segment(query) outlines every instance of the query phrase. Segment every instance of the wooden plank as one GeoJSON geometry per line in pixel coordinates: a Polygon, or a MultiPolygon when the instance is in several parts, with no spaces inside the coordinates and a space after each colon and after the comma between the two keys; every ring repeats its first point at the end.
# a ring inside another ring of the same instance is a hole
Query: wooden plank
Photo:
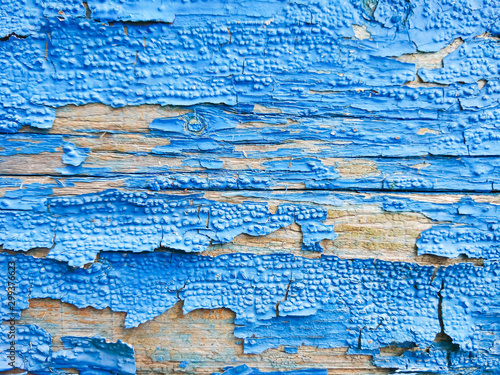
{"type": "Polygon", "coordinates": [[[25,3],[9,0],[0,6],[0,209],[0,318],[0,372],[31,374],[175,374],[272,375],[379,374],[493,374],[499,372],[500,310],[500,195],[500,130],[499,2],[353,1],[290,2],[275,0],[200,2],[143,0],[25,3]]]}

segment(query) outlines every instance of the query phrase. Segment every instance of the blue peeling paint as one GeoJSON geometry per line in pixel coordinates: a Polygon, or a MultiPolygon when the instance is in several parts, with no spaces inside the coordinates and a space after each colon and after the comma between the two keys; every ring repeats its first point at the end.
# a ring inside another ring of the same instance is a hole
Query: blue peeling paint
{"type": "MultiPolygon", "coordinates": [[[[499,279],[499,206],[466,197],[455,203],[432,203],[402,196],[348,194],[345,190],[494,193],[500,187],[500,67],[499,62],[500,2],[496,0],[373,0],[284,1],[87,0],[21,1],[5,0],[0,6],[0,133],[11,133],[0,136],[0,188],[8,190],[0,200],[0,241],[5,250],[24,251],[39,247],[51,249],[46,260],[23,255],[0,254],[1,274],[7,275],[7,262],[15,261],[18,279],[16,309],[0,306],[1,319],[19,318],[31,298],[51,298],[74,304],[127,313],[125,324],[128,329],[152,319],[182,300],[185,312],[225,307],[235,312],[235,337],[243,340],[245,354],[282,347],[289,357],[297,356],[301,345],[329,348],[348,347],[348,354],[372,354],[374,366],[408,374],[495,374],[500,372],[499,279]],[[296,223],[302,229],[302,250],[322,251],[321,241],[338,237],[327,220],[326,206],[374,205],[388,213],[409,212],[423,215],[435,223],[417,239],[418,255],[483,258],[485,267],[462,264],[439,268],[374,260],[343,260],[329,255],[313,260],[282,253],[265,256],[236,254],[213,257],[198,255],[212,244],[230,243],[238,235],[264,236],[296,223]],[[155,145],[150,152],[123,151],[123,157],[156,160],[130,173],[96,151],[79,144],[97,144],[105,129],[74,129],[73,134],[59,134],[52,127],[58,107],[94,103],[117,107],[151,104],[182,106],[180,116],[155,118],[141,136],[155,145]],[[81,182],[119,182],[141,193],[112,191],[71,197],[53,197],[51,189],[81,182]],[[459,37],[464,43],[443,59],[442,67],[417,69],[403,54],[440,51],[459,37]],[[254,199],[237,204],[204,199],[202,194],[170,195],[144,193],[172,189],[231,191],[254,199]],[[50,184],[23,185],[24,176],[67,176],[50,184]],[[401,356],[383,355],[385,346],[400,346],[401,356]],[[267,202],[285,200],[273,214],[267,202]],[[408,84],[418,76],[428,87],[408,84]],[[40,168],[29,161],[48,157],[40,168]],[[341,195],[327,192],[334,189],[344,190],[341,195]],[[256,191],[282,189],[279,193],[256,191]]],[[[39,375],[66,374],[65,368],[75,368],[82,374],[135,374],[134,351],[125,342],[107,343],[104,338],[62,337],[65,349],[52,351],[50,334],[35,326],[18,325],[18,367],[39,375]]],[[[265,374],[242,364],[225,370],[224,375],[265,374]]],[[[326,370],[310,369],[284,372],[289,375],[326,374],[326,370]]],[[[7,323],[0,329],[0,347],[8,350],[7,323]]],[[[8,299],[6,286],[0,288],[2,302],[8,299]]],[[[191,367],[189,361],[179,360],[179,369],[191,367]]],[[[0,371],[11,369],[1,357],[0,371]]]]}
{"type": "MultiPolygon", "coordinates": [[[[205,199],[198,195],[177,196],[173,195],[123,192],[112,190],[98,194],[56,198],[46,196],[51,190],[45,190],[38,190],[34,196],[29,196],[29,190],[9,192],[0,201],[0,241],[6,250],[23,251],[39,247],[50,249],[49,258],[65,261],[74,266],[82,266],[93,261],[97,254],[102,251],[150,252],[162,247],[190,252],[203,252],[212,244],[230,243],[237,235],[263,236],[295,223],[299,225],[303,236],[302,251],[322,251],[321,241],[325,239],[335,240],[334,225],[325,225],[327,211],[323,207],[300,204],[280,204],[275,214],[270,213],[268,204],[250,201],[239,204],[223,203],[205,199]]],[[[441,222],[424,231],[417,240],[418,255],[429,254],[452,258],[464,255],[473,258],[496,260],[500,258],[499,236],[500,210],[498,205],[477,202],[470,198],[462,198],[459,203],[441,204],[380,195],[368,198],[346,194],[301,194],[291,193],[283,195],[262,193],[248,194],[257,197],[271,197],[293,201],[304,201],[339,206],[343,204],[375,204],[389,212],[413,212],[420,213],[432,220],[441,222]]]]}
{"type": "Polygon", "coordinates": [[[323,251],[320,242],[324,239],[334,240],[337,236],[332,226],[323,224],[326,219],[326,209],[319,207],[281,204],[275,214],[271,214],[267,203],[249,202],[238,204],[221,203],[203,199],[200,195],[176,196],[108,191],[101,194],[59,198],[42,198],[37,202],[38,212],[25,211],[22,200],[5,198],[1,200],[0,223],[0,241],[7,250],[26,251],[32,248],[42,247],[51,249],[48,257],[66,262],[76,267],[92,262],[99,251],[129,251],[134,252],[153,251],[161,246],[188,252],[202,252],[211,244],[221,244],[230,242],[237,236],[243,233],[254,236],[263,236],[295,223],[300,225],[303,236],[302,250],[323,251]]]}
{"type": "Polygon", "coordinates": [[[324,369],[310,369],[287,371],[268,371],[262,372],[255,368],[251,368],[244,364],[238,366],[225,369],[225,371],[221,373],[214,373],[211,375],[274,375],[326,375],[328,370],[324,369]]]}
{"type": "MultiPolygon", "coordinates": [[[[420,50],[435,51],[452,41],[451,35],[469,37],[474,32],[495,31],[494,21],[500,13],[498,4],[494,1],[479,7],[466,3],[467,16],[461,18],[449,13],[445,0],[426,10],[423,0],[412,3],[380,1],[374,13],[354,1],[326,5],[321,2],[313,2],[308,5],[268,0],[248,6],[229,1],[207,8],[178,1],[158,5],[154,2],[146,2],[139,7],[133,2],[109,3],[87,2],[92,18],[88,19],[82,4],[69,1],[47,3],[44,9],[37,4],[23,4],[1,14],[6,18],[4,36],[12,33],[27,36],[22,39],[12,36],[0,44],[4,50],[3,59],[4,95],[13,98],[2,102],[2,130],[13,133],[22,125],[49,128],[54,118],[53,108],[68,104],[102,103],[114,106],[150,104],[242,103],[271,103],[275,100],[302,100],[315,96],[314,102],[324,102],[329,96],[316,94],[341,90],[341,95],[333,101],[345,108],[356,104],[341,98],[346,96],[357,98],[356,105],[365,110],[381,109],[375,101],[363,99],[385,90],[400,101],[401,89],[391,89],[414,79],[414,66],[386,57],[415,52],[415,43],[420,50]],[[354,38],[352,24],[366,26],[373,41],[359,41],[354,38]],[[116,21],[151,21],[174,22],[175,23],[144,25],[112,23],[116,21]],[[436,24],[440,25],[440,34],[431,31],[436,24]],[[368,91],[359,93],[351,90],[360,88],[368,91]],[[10,18],[10,12],[16,13],[16,17],[10,18]]],[[[427,89],[435,95],[441,95],[441,89],[427,89]]],[[[439,101],[432,100],[434,108],[439,108],[439,101]]]]}
{"type": "Polygon", "coordinates": [[[388,211],[407,211],[420,212],[433,220],[451,222],[451,224],[444,224],[436,225],[422,233],[417,242],[418,254],[430,254],[453,258],[463,254],[471,258],[500,259],[499,236],[499,222],[500,206],[484,203],[479,203],[470,198],[462,198],[457,204],[436,204],[397,199],[383,204],[383,208],[388,211]]]}
{"type": "Polygon", "coordinates": [[[63,147],[63,151],[64,153],[62,159],[63,163],[66,164],[77,167],[81,165],[89,155],[90,149],[88,148],[83,148],[77,147],[70,143],[65,143],[63,147]]]}
{"type": "MultiPolygon", "coordinates": [[[[16,263],[18,283],[32,285],[30,292],[19,293],[20,309],[27,308],[28,298],[51,298],[74,304],[78,307],[92,306],[99,309],[110,307],[113,311],[126,311],[125,327],[133,327],[163,313],[180,300],[184,301],[183,309],[185,313],[198,309],[229,308],[236,313],[235,337],[244,339],[245,353],[259,353],[271,347],[308,345],[323,348],[349,347],[355,350],[375,350],[392,344],[416,346],[423,349],[432,345],[436,336],[443,331],[463,350],[478,354],[486,352],[496,355],[500,331],[497,323],[499,307],[497,297],[500,290],[500,266],[498,262],[492,262],[480,267],[464,263],[438,269],[435,274],[434,267],[407,263],[366,260],[344,260],[331,256],[324,256],[316,261],[285,254],[262,256],[243,254],[224,255],[214,258],[196,255],[167,253],[137,254],[104,253],[98,262],[87,269],[76,269],[50,259],[38,259],[23,255],[1,257],[3,266],[10,261],[16,263]],[[464,279],[468,280],[467,288],[462,287],[464,279]],[[149,303],[152,297],[156,304],[149,303]]],[[[404,356],[410,362],[412,353],[404,356]]],[[[5,311],[3,320],[9,316],[5,311]]]]}
{"type": "Polygon", "coordinates": [[[431,70],[427,69],[420,69],[418,73],[424,81],[448,84],[457,82],[466,83],[474,83],[482,79],[487,80],[493,80],[497,81],[500,74],[500,65],[499,61],[500,53],[500,46],[498,41],[485,39],[476,39],[462,45],[456,50],[443,59],[443,68],[431,70]]]}
{"type": "MultiPolygon", "coordinates": [[[[298,25],[302,11],[292,12],[297,5],[289,4],[289,11],[278,14],[281,24],[259,29],[254,27],[256,22],[265,23],[263,16],[259,21],[236,17],[224,20],[225,25],[202,28],[194,16],[170,26],[158,24],[143,26],[116,24],[112,26],[78,18],[60,20],[48,18],[39,32],[22,39],[12,37],[0,45],[4,52],[5,80],[12,88],[5,86],[4,91],[16,99],[3,102],[3,131],[14,132],[23,125],[45,128],[53,121],[53,112],[45,109],[71,104],[78,105],[97,102],[114,106],[149,104],[162,104],[187,105],[199,103],[224,103],[232,105],[242,102],[254,102],[256,98],[269,96],[274,84],[281,91],[280,87],[294,81],[298,83],[296,99],[313,82],[324,82],[319,90],[398,85],[414,79],[414,66],[388,58],[371,56],[369,52],[351,43],[342,43],[339,35],[351,36],[353,30],[330,18],[323,21],[325,26],[319,34],[309,24],[298,25]],[[284,43],[292,47],[298,37],[312,53],[304,55],[288,53],[284,43]],[[15,67],[18,54],[22,64],[30,67],[30,74],[18,80],[15,67]],[[343,72],[348,64],[352,67],[352,74],[342,77],[343,72]],[[304,74],[308,75],[305,85],[299,81],[304,74]],[[37,117],[20,116],[28,111],[37,117]],[[246,43],[251,43],[256,47],[249,49],[246,43]],[[335,80],[329,79],[331,73],[335,75],[335,80]],[[253,33],[247,34],[250,27],[253,33]]],[[[357,14],[352,8],[350,14],[357,14]]],[[[346,17],[354,17],[345,12],[346,17]]]]}
{"type": "Polygon", "coordinates": [[[96,337],[90,338],[86,337],[66,336],[61,338],[65,349],[54,351],[52,349],[51,335],[39,327],[32,325],[23,325],[15,324],[15,334],[11,335],[10,324],[1,326],[0,335],[1,339],[0,344],[2,351],[0,355],[0,371],[6,371],[14,368],[28,370],[34,375],[67,374],[63,369],[73,368],[83,375],[109,375],[113,374],[126,375],[136,374],[136,368],[133,348],[119,340],[115,343],[107,342],[104,338],[96,337]]]}
{"type": "Polygon", "coordinates": [[[285,199],[292,202],[299,202],[317,203],[341,207],[344,204],[353,204],[357,205],[374,204],[389,212],[413,212],[422,214],[433,221],[450,223],[448,224],[437,224],[422,232],[416,243],[419,255],[428,254],[453,258],[462,255],[473,258],[482,258],[492,260],[499,260],[498,233],[500,205],[477,202],[469,197],[465,197],[456,203],[436,203],[420,200],[383,195],[377,195],[365,197],[358,195],[327,193],[323,192],[289,193],[285,194],[266,192],[253,193],[249,192],[240,192],[238,193],[226,193],[227,197],[234,195],[272,199],[285,199]]]}

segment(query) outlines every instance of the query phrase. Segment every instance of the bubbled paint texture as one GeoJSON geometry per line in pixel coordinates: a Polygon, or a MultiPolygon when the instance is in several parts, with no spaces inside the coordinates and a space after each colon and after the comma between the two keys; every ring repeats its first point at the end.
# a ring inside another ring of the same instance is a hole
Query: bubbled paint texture
{"type": "MultiPolygon", "coordinates": [[[[201,309],[229,309],[235,314],[233,336],[247,356],[282,350],[293,363],[304,345],[322,350],[345,348],[347,356],[368,355],[376,372],[419,374],[496,374],[500,372],[500,212],[496,193],[500,179],[500,0],[301,0],[209,1],[159,0],[0,1],[0,216],[1,316],[0,348],[9,353],[9,324],[20,321],[34,299],[56,300],[76,306],[125,314],[124,327],[130,332],[182,303],[184,314],[201,309]],[[341,237],[345,219],[333,213],[344,208],[362,223],[362,213],[369,209],[392,218],[404,215],[426,219],[426,227],[414,238],[416,263],[356,258],[342,259],[334,254],[316,255],[341,237]],[[272,254],[246,253],[210,254],[242,239],[255,238],[266,243],[273,234],[299,232],[299,255],[284,241],[272,254]],[[11,311],[8,304],[8,264],[16,264],[16,306],[11,311]],[[49,250],[40,259],[32,255],[41,249],[49,250]]],[[[50,325],[17,324],[16,365],[0,354],[0,371],[18,368],[33,374],[68,374],[71,368],[85,375],[146,373],[136,365],[138,351],[126,342],[93,335],[60,336],[63,348],[56,346],[50,325]]],[[[215,373],[225,375],[326,375],[325,364],[279,372],[247,366],[228,358],[215,373]]],[[[176,372],[195,373],[197,363],[179,362],[176,372]]]]}

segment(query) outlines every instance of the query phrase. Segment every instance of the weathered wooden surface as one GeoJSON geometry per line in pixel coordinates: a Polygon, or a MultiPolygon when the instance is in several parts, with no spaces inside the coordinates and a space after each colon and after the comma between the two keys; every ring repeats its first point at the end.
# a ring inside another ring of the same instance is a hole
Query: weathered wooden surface
{"type": "Polygon", "coordinates": [[[289,371],[288,375],[319,374],[496,374],[500,369],[500,228],[500,142],[500,82],[500,1],[291,1],[131,1],[38,1],[0,3],[1,92],[0,101],[0,232],[2,279],[2,318],[0,372],[36,374],[196,374],[289,371]]]}

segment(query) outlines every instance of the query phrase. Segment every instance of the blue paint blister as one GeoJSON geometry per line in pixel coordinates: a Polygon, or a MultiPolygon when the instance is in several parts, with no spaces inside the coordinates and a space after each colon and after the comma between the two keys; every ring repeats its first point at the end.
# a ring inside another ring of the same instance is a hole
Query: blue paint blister
{"type": "Polygon", "coordinates": [[[110,375],[114,374],[125,375],[131,375],[136,373],[136,368],[133,348],[119,340],[115,343],[109,342],[100,337],[85,337],[67,336],[61,337],[65,349],[54,351],[52,349],[51,335],[39,327],[32,325],[20,325],[16,323],[13,335],[9,325],[2,325],[0,332],[2,353],[0,355],[0,371],[12,370],[14,368],[28,370],[34,375],[67,374],[64,369],[72,368],[78,370],[80,374],[91,375],[110,375]]]}
{"type": "Polygon", "coordinates": [[[276,213],[271,214],[267,203],[248,202],[239,204],[220,203],[203,199],[199,195],[185,196],[154,195],[143,193],[129,193],[117,191],[110,191],[99,194],[74,197],[39,199],[38,203],[44,212],[27,212],[22,209],[22,200],[3,200],[9,205],[0,211],[0,240],[7,250],[26,251],[32,248],[42,247],[51,249],[47,257],[67,262],[73,266],[82,266],[93,261],[99,251],[125,251],[136,252],[151,251],[163,247],[191,252],[202,252],[211,244],[221,244],[230,242],[238,235],[264,236],[295,223],[300,225],[303,236],[303,250],[322,251],[320,243],[323,239],[335,240],[336,236],[332,226],[323,224],[326,219],[325,208],[300,205],[280,205],[276,213]]]}

